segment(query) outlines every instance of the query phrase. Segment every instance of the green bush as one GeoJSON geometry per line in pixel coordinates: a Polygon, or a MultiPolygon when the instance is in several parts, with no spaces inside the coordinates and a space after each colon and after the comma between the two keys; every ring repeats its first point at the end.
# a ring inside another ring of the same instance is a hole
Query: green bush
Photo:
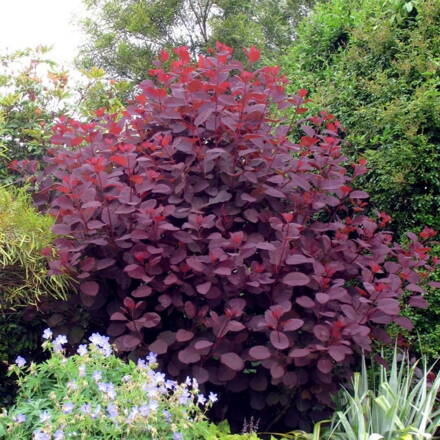
{"type": "Polygon", "coordinates": [[[363,156],[368,159],[370,171],[365,180],[368,190],[377,207],[393,215],[393,228],[399,232],[425,224],[440,229],[440,90],[439,86],[440,62],[440,2],[436,0],[416,0],[412,1],[394,0],[331,0],[318,5],[308,19],[299,26],[297,41],[282,61],[283,69],[291,81],[292,91],[302,87],[310,90],[314,108],[325,108],[336,115],[347,129],[346,153],[353,157],[363,156]]]}
{"type": "Polygon", "coordinates": [[[54,221],[52,217],[39,214],[33,207],[29,197],[24,190],[14,190],[0,187],[0,314],[7,311],[14,310],[22,306],[36,305],[42,297],[62,298],[66,297],[68,286],[67,278],[63,276],[47,276],[47,257],[42,254],[51,244],[53,238],[51,230],[54,221]]]}
{"type": "Polygon", "coordinates": [[[51,356],[46,362],[29,364],[25,359],[19,356],[10,371],[18,376],[19,392],[16,404],[12,408],[4,409],[0,417],[0,439],[60,440],[73,437],[85,439],[168,440],[240,440],[258,440],[255,434],[231,435],[224,430],[208,422],[205,413],[217,399],[216,394],[203,395],[199,390],[197,381],[189,378],[182,384],[167,379],[165,375],[155,370],[157,358],[153,353],[137,363],[125,363],[113,354],[107,338],[95,333],[89,339],[91,344],[79,346],[77,355],[64,357],[64,344],[68,342],[65,336],[60,335],[52,341],[52,333],[48,328],[42,336],[48,340],[42,345],[51,351],[51,356]]]}

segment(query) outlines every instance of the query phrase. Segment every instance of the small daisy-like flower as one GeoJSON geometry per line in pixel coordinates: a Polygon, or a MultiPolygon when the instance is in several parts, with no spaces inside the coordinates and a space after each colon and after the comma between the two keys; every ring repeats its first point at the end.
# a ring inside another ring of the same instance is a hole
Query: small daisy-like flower
{"type": "Polygon", "coordinates": [[[87,351],[87,346],[85,344],[81,344],[81,346],[80,344],[77,350],[77,353],[81,356],[83,356],[87,354],[88,350],[87,351]]]}
{"type": "Polygon", "coordinates": [[[42,334],[43,339],[49,340],[52,339],[53,333],[51,329],[49,328],[48,328],[44,330],[43,335],[42,334]]]}
{"type": "Polygon", "coordinates": [[[40,421],[44,423],[50,420],[51,418],[51,416],[49,412],[47,411],[42,411],[40,415],[40,421]]]}
{"type": "Polygon", "coordinates": [[[16,365],[21,368],[26,364],[26,360],[22,357],[21,356],[17,356],[16,360],[15,361],[16,365]]]}
{"type": "Polygon", "coordinates": [[[63,404],[62,409],[63,413],[68,414],[69,414],[73,411],[74,407],[73,403],[69,402],[67,402],[63,404]]]}
{"type": "Polygon", "coordinates": [[[173,440],[183,440],[183,435],[180,433],[176,433],[178,432],[174,433],[173,434],[173,440]]]}
{"type": "Polygon", "coordinates": [[[197,403],[201,405],[204,405],[205,404],[207,400],[205,396],[203,394],[199,394],[197,397],[197,403]]]}
{"type": "Polygon", "coordinates": [[[208,396],[208,400],[212,403],[216,403],[214,402],[218,401],[218,397],[216,393],[210,392],[208,396]]]}

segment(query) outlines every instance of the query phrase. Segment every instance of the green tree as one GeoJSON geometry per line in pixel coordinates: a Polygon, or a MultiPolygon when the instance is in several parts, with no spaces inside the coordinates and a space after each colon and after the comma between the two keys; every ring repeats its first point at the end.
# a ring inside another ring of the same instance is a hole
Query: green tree
{"type": "Polygon", "coordinates": [[[186,45],[194,55],[204,51],[218,40],[237,49],[240,56],[242,47],[254,45],[264,50],[268,58],[275,58],[292,43],[297,23],[307,12],[315,0],[113,0],[83,0],[88,12],[87,16],[81,23],[89,41],[81,48],[78,60],[78,65],[89,69],[95,66],[103,69],[114,77],[138,81],[143,79],[160,49],[186,45]]]}

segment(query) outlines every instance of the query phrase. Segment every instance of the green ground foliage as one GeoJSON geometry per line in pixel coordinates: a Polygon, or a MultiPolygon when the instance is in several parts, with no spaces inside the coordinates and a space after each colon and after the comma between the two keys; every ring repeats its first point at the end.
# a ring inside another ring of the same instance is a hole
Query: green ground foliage
{"type": "Polygon", "coordinates": [[[299,26],[297,41],[282,61],[283,67],[292,84],[292,89],[303,87],[310,90],[314,107],[327,109],[336,115],[347,129],[346,151],[351,157],[367,157],[371,171],[364,180],[376,207],[392,215],[394,229],[400,232],[424,224],[440,229],[440,0],[417,0],[413,1],[391,0],[332,0],[318,5],[310,17],[299,26]]]}

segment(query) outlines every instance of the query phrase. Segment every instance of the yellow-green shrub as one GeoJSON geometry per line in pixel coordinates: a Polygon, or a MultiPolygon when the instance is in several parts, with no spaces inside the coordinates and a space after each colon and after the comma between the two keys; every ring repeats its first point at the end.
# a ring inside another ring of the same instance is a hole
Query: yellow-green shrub
{"type": "Polygon", "coordinates": [[[23,189],[19,190],[0,187],[0,313],[23,306],[34,305],[44,296],[59,298],[65,297],[67,290],[67,278],[58,276],[47,276],[47,262],[46,258],[41,251],[51,245],[52,238],[51,228],[54,220],[49,216],[39,214],[32,206],[30,198],[23,189]]]}

